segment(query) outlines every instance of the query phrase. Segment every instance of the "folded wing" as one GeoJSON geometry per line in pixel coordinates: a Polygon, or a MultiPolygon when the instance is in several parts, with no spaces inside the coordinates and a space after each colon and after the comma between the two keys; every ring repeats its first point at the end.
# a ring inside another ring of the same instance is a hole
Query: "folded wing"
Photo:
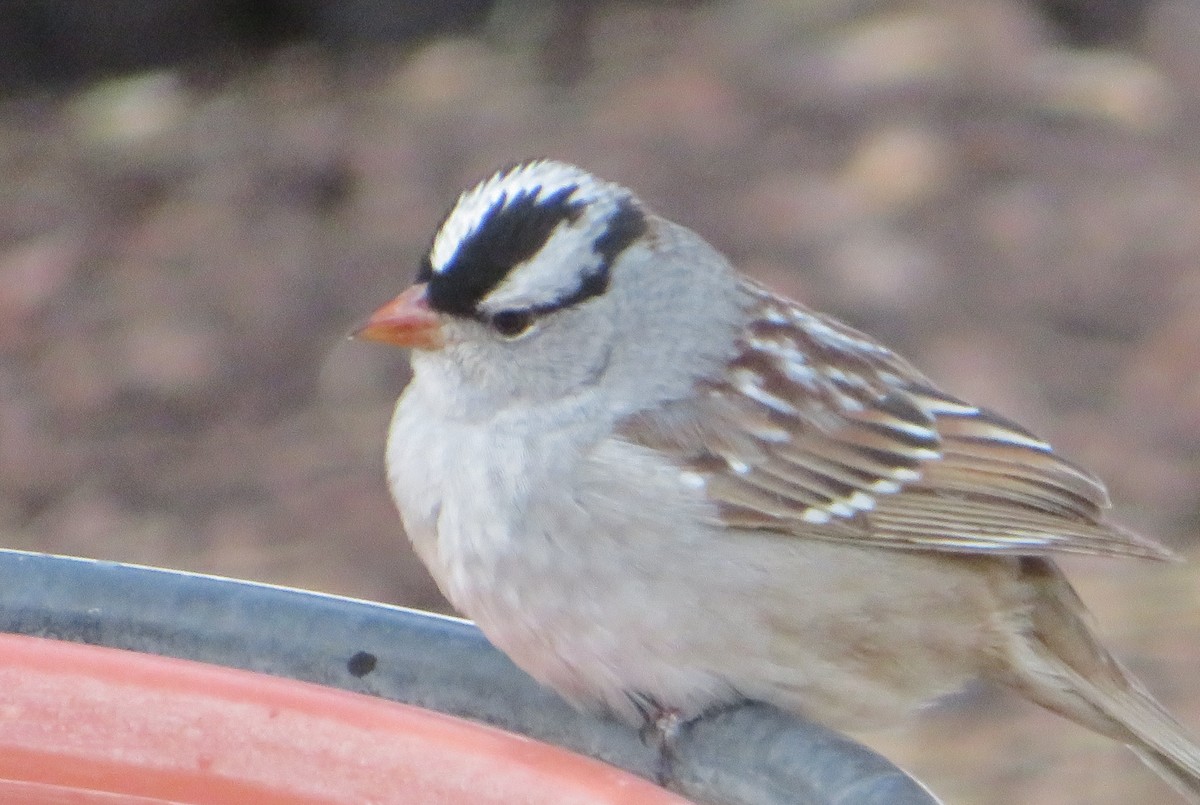
{"type": "Polygon", "coordinates": [[[1028,555],[1061,552],[1170,558],[1167,548],[1102,521],[1109,500],[1101,481],[1056,454],[1048,443],[995,413],[962,402],[941,391],[904,360],[864,334],[747,283],[754,315],[722,380],[702,383],[695,398],[630,418],[621,426],[621,437],[668,453],[679,466],[685,482],[706,490],[723,525],[777,531],[806,537],[918,550],[1028,555]]]}

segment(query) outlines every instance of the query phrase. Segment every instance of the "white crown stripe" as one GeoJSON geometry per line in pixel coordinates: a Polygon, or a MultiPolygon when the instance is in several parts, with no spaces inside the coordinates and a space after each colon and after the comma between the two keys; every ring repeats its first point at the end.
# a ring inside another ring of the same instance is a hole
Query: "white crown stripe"
{"type": "Polygon", "coordinates": [[[603,188],[601,182],[583,170],[567,164],[548,160],[537,160],[499,171],[460,196],[436,236],[430,254],[431,267],[435,273],[443,273],[452,263],[460,245],[476,231],[490,211],[497,207],[503,208],[515,198],[532,193],[535,198],[550,195],[566,187],[574,186],[578,189],[573,196],[587,202],[598,196],[603,188]]]}

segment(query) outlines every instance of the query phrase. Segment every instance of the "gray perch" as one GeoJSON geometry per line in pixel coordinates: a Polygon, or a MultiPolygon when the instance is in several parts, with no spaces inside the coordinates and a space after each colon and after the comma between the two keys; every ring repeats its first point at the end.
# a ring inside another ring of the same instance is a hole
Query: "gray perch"
{"type": "MultiPolygon", "coordinates": [[[[292,678],[403,702],[493,725],[571,749],[651,779],[657,755],[643,744],[635,731],[617,723],[580,714],[526,676],[465,621],[380,604],[222,578],[114,563],[0,549],[0,630],[194,660],[292,678]]],[[[677,791],[699,802],[717,805],[936,805],[937,801],[920,784],[880,756],[840,734],[761,704],[748,704],[699,721],[682,734],[674,766],[677,791]]]]}

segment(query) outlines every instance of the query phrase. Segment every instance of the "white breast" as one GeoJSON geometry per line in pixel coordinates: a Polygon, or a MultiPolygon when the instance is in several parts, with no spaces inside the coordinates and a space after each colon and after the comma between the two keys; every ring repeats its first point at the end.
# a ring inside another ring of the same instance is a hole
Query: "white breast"
{"type": "Polygon", "coordinates": [[[605,707],[635,722],[640,717],[625,692],[673,691],[671,698],[700,707],[731,694],[727,686],[686,650],[679,625],[704,602],[703,586],[677,571],[688,568],[700,530],[678,528],[677,515],[706,506],[676,472],[638,448],[602,438],[608,427],[599,416],[560,417],[558,426],[547,429],[541,416],[537,432],[501,416],[488,421],[429,420],[435,387],[415,382],[398,403],[388,440],[389,483],[409,537],[444,594],[462,613],[476,621],[491,641],[531,675],[582,707],[605,707]]]}

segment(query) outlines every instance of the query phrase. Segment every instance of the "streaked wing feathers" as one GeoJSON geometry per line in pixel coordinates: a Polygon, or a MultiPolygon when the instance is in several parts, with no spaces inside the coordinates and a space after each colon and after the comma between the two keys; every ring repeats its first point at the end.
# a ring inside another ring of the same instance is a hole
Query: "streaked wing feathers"
{"type": "Polygon", "coordinates": [[[911,549],[1023,555],[1064,552],[1168,558],[1171,552],[1158,544],[1101,521],[1108,497],[1100,481],[1055,454],[1047,443],[1010,421],[942,393],[898,355],[850,328],[747,283],[755,313],[723,380],[700,384],[696,399],[680,401],[656,412],[639,414],[622,423],[621,437],[667,452],[680,466],[686,482],[704,488],[724,526],[781,531],[807,537],[911,549]]]}

